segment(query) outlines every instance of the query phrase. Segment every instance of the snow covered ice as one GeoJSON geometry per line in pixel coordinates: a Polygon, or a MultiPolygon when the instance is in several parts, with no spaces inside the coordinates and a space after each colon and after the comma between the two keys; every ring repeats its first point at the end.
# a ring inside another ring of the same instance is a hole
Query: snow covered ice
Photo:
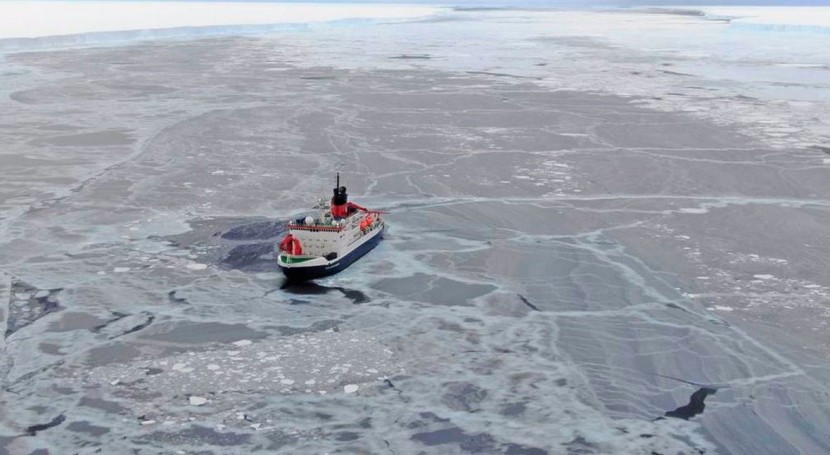
{"type": "MultiPolygon", "coordinates": [[[[25,36],[4,26],[0,67],[0,370],[0,453],[54,452],[271,453],[828,453],[828,332],[830,220],[827,51],[815,29],[749,28],[737,25],[787,14],[704,9],[545,10],[354,6],[297,6],[294,27],[260,12],[286,12],[285,5],[188,5],[200,13],[136,17],[151,31],[127,34],[122,24],[45,23],[25,36]],[[274,246],[314,197],[327,193],[338,170],[356,199],[389,212],[390,233],[378,248],[342,273],[317,282],[285,286],[274,261],[274,246]]],[[[66,14],[83,11],[79,4],[60,3],[66,14]]],[[[142,5],[106,4],[126,12],[142,5]]]]}

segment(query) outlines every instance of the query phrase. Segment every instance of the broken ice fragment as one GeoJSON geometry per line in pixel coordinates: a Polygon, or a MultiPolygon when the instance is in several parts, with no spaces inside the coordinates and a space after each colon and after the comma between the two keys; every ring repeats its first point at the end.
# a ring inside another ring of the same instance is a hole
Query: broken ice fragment
{"type": "Polygon", "coordinates": [[[206,398],[198,396],[190,396],[189,399],[190,404],[196,406],[200,406],[205,405],[208,401],[206,398]]]}

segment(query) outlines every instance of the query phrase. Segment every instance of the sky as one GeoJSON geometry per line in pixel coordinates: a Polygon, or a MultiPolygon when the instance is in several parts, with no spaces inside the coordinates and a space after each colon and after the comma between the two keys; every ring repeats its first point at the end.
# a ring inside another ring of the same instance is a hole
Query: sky
{"type": "MultiPolygon", "coordinates": [[[[248,1],[298,3],[376,3],[380,4],[387,3],[432,4],[459,6],[490,6],[494,7],[507,6],[517,7],[524,6],[604,6],[609,5],[624,6],[661,5],[669,6],[686,5],[697,5],[748,6],[758,5],[771,6],[830,6],[830,0],[161,0],[165,1],[204,1],[241,2],[248,1]]],[[[141,0],[103,0],[107,1],[143,1],[141,0]]],[[[66,2],[83,1],[87,0],[61,0],[66,2]]],[[[1,3],[10,0],[0,0],[1,3]]]]}

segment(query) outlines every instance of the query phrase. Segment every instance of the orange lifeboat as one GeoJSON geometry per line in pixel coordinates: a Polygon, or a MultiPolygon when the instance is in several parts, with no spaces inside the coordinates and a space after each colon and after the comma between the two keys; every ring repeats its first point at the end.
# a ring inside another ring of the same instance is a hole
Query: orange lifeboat
{"type": "Polygon", "coordinates": [[[362,231],[366,231],[373,223],[374,221],[373,217],[370,215],[368,215],[362,219],[360,223],[360,228],[362,231]]]}
{"type": "Polygon", "coordinates": [[[288,234],[279,245],[281,251],[293,255],[302,255],[303,253],[302,245],[299,239],[290,234],[288,234]]]}

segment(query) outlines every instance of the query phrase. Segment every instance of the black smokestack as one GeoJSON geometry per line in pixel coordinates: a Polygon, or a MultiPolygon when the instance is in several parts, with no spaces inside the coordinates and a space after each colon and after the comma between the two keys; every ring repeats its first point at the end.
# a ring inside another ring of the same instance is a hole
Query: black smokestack
{"type": "Polygon", "coordinates": [[[347,197],[346,188],[340,186],[340,177],[338,171],[336,183],[337,185],[333,190],[333,194],[332,205],[341,205],[346,204],[348,200],[347,197]]]}

